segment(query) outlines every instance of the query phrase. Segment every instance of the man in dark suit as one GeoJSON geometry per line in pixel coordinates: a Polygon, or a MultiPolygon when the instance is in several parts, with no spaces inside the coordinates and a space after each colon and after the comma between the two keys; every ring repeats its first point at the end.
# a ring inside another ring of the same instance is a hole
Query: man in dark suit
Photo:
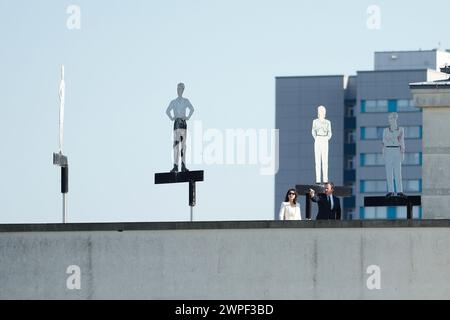
{"type": "Polygon", "coordinates": [[[319,211],[316,218],[318,220],[341,220],[341,209],[340,202],[339,198],[333,195],[334,189],[334,184],[331,182],[327,182],[325,185],[325,193],[321,193],[316,195],[314,190],[310,189],[310,196],[312,201],[318,204],[319,211]]]}

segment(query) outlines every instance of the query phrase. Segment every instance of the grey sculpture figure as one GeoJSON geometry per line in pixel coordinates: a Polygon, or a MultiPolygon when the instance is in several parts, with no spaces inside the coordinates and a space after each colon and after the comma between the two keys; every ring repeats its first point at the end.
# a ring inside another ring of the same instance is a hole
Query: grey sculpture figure
{"type": "Polygon", "coordinates": [[[398,114],[394,112],[388,115],[389,126],[383,130],[383,146],[382,151],[385,161],[386,176],[387,182],[388,192],[386,196],[391,196],[395,195],[394,188],[394,180],[395,182],[396,191],[398,196],[404,196],[402,182],[401,164],[404,159],[405,148],[404,137],[404,129],[397,125],[398,114]]]}
{"type": "Polygon", "coordinates": [[[329,120],[325,119],[326,113],[326,108],[322,105],[317,108],[318,118],[313,121],[312,128],[312,135],[315,141],[314,143],[315,161],[316,183],[324,183],[328,182],[328,141],[332,138],[331,123],[329,120]],[[323,176],[321,180],[321,173],[323,173],[323,176]]]}
{"type": "Polygon", "coordinates": [[[181,153],[181,171],[184,172],[190,171],[186,167],[186,145],[187,123],[194,111],[194,109],[192,105],[188,99],[182,97],[185,87],[184,83],[179,83],[177,86],[178,97],[171,101],[166,111],[167,116],[174,122],[173,133],[173,150],[174,166],[171,172],[178,172],[178,167],[180,155],[181,153]],[[189,114],[185,115],[187,110],[189,110],[189,114]]]}

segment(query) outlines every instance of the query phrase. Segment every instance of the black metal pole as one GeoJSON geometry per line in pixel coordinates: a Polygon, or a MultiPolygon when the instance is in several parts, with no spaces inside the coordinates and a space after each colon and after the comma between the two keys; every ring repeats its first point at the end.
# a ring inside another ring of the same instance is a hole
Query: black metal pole
{"type": "Polygon", "coordinates": [[[62,218],[63,223],[67,223],[67,210],[66,195],[68,192],[68,167],[66,164],[65,166],[61,166],[61,190],[62,196],[63,216],[63,220],[62,218]]]}
{"type": "Polygon", "coordinates": [[[68,166],[62,166],[61,169],[61,193],[66,194],[64,193],[68,193],[68,166]]]}
{"type": "Polygon", "coordinates": [[[411,202],[408,202],[407,207],[407,219],[412,219],[413,215],[413,206],[411,202]]]}
{"type": "Polygon", "coordinates": [[[311,198],[309,193],[306,193],[305,195],[306,199],[305,204],[305,215],[306,219],[311,219],[311,198]]]}
{"type": "Polygon", "coordinates": [[[189,206],[194,207],[196,203],[196,190],[195,181],[189,181],[189,206]]]}

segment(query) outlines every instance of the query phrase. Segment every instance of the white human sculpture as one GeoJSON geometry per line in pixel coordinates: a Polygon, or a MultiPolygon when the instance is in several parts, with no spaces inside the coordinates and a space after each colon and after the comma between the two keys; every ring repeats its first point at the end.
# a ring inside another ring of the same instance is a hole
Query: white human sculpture
{"type": "Polygon", "coordinates": [[[166,111],[166,113],[171,120],[174,121],[174,134],[173,138],[174,166],[171,172],[178,172],[179,156],[181,152],[181,171],[184,172],[189,171],[186,167],[185,163],[186,155],[186,137],[187,125],[186,121],[190,119],[194,111],[193,107],[188,99],[182,97],[185,87],[184,83],[179,83],[177,86],[178,97],[171,101],[166,111]],[[186,112],[189,108],[189,115],[186,116],[186,112]]]}
{"type": "Polygon", "coordinates": [[[312,128],[312,135],[315,140],[314,147],[315,157],[315,161],[316,183],[324,183],[328,182],[328,142],[332,136],[331,123],[329,120],[325,119],[326,113],[326,108],[322,105],[317,108],[318,114],[318,118],[313,121],[312,128]],[[323,173],[323,179],[321,179],[321,173],[323,173]]]}
{"type": "Polygon", "coordinates": [[[396,191],[398,196],[404,196],[403,192],[401,168],[401,164],[404,159],[405,148],[404,139],[404,129],[397,125],[398,113],[390,113],[388,117],[389,127],[385,128],[383,132],[383,146],[382,150],[385,161],[386,175],[388,190],[387,196],[394,196],[394,179],[395,181],[396,191]]]}
{"type": "Polygon", "coordinates": [[[62,154],[63,143],[64,115],[65,95],[65,91],[64,70],[64,65],[61,65],[61,79],[59,89],[60,108],[59,113],[59,153],[62,154]]]}

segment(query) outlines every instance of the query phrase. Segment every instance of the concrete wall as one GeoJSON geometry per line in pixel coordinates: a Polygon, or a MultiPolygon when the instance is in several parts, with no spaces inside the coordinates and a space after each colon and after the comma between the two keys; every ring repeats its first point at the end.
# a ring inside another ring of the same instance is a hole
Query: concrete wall
{"type": "Polygon", "coordinates": [[[450,132],[450,128],[448,125],[450,117],[450,81],[439,82],[430,82],[426,84],[412,85],[412,90],[417,105],[423,108],[423,121],[424,125],[423,136],[423,193],[422,202],[425,214],[423,215],[428,218],[450,218],[450,213],[446,210],[440,209],[450,207],[450,190],[448,182],[450,178],[449,166],[450,162],[450,142],[448,138],[450,132]]]}
{"type": "Polygon", "coordinates": [[[24,226],[0,226],[0,299],[247,299],[450,299],[450,249],[450,220],[436,221],[297,221],[288,223],[280,221],[181,223],[111,224],[107,226],[78,225],[24,226]],[[65,273],[69,265],[78,265],[81,271],[81,289],[68,290],[65,282],[72,275],[65,273]],[[371,264],[380,267],[380,289],[368,290],[367,278],[377,276],[366,273],[371,264]]]}
{"type": "MultiPolygon", "coordinates": [[[[432,108],[434,107],[424,108],[424,139],[423,147],[424,153],[423,166],[424,170],[423,179],[423,208],[426,213],[425,218],[450,218],[450,212],[441,210],[441,208],[446,208],[450,207],[450,189],[449,185],[450,177],[450,140],[447,138],[450,134],[450,128],[449,124],[450,116],[450,104],[447,108],[442,107],[432,108]]],[[[447,95],[450,99],[450,86],[447,91],[447,95]]]]}

